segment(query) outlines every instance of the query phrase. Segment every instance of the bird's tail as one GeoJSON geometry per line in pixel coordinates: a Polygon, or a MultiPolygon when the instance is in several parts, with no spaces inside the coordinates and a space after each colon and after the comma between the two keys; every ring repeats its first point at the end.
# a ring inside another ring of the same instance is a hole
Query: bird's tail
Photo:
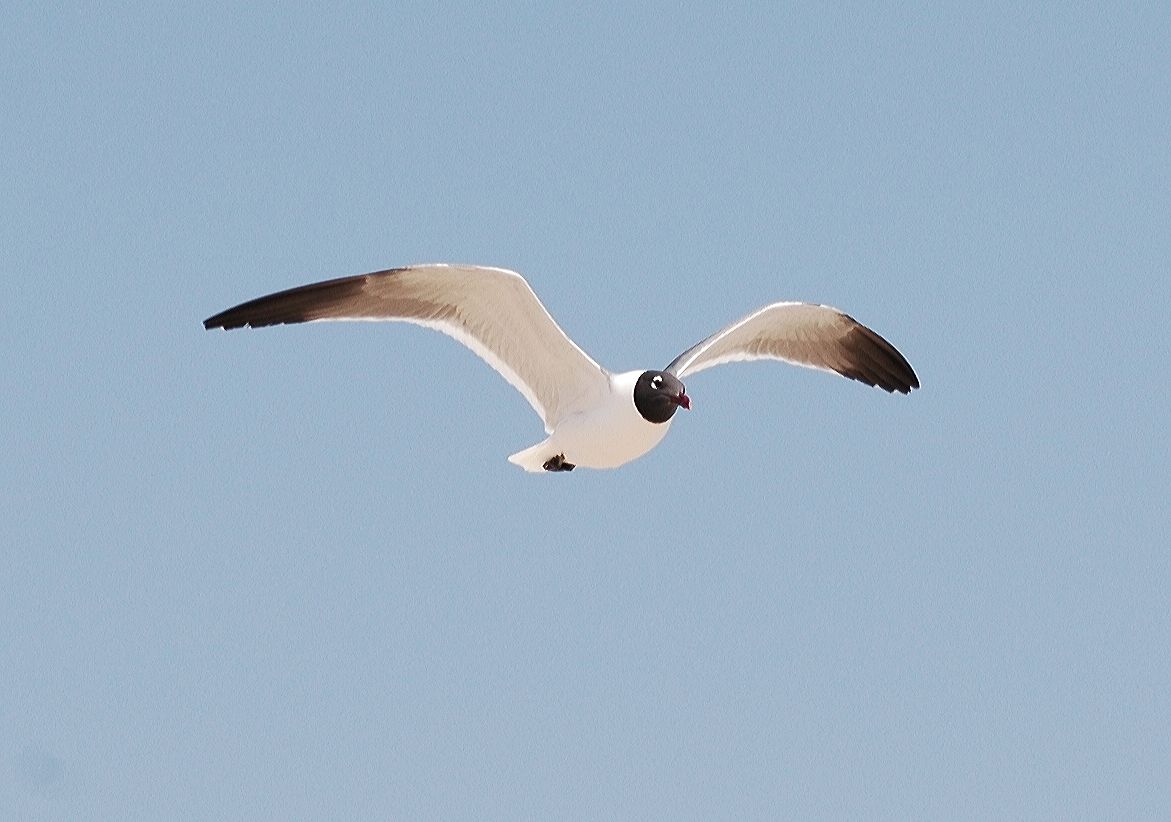
{"type": "Polygon", "coordinates": [[[507,458],[510,462],[521,467],[528,472],[541,472],[546,461],[551,457],[556,455],[550,453],[549,438],[535,445],[514,454],[507,458]]]}

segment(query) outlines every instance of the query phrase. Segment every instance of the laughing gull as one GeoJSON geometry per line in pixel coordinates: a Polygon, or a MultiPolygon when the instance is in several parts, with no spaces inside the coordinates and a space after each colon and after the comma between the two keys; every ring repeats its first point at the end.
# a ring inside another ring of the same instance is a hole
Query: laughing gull
{"type": "Polygon", "coordinates": [[[687,349],[662,370],[638,370],[614,374],[597,364],[561,330],[522,276],[506,269],[461,265],[431,264],[399,268],[301,286],[249,301],[204,320],[205,329],[229,329],[330,320],[402,321],[431,328],[453,337],[483,359],[523,395],[544,422],[547,439],[508,458],[527,471],[569,471],[578,465],[597,469],[616,468],[649,452],[663,439],[678,408],[691,409],[683,378],[714,366],[735,361],[773,359],[838,374],[892,392],[908,393],[920,384],[908,361],[885,339],[834,307],[800,302],[778,302],[760,308],[687,349]]]}

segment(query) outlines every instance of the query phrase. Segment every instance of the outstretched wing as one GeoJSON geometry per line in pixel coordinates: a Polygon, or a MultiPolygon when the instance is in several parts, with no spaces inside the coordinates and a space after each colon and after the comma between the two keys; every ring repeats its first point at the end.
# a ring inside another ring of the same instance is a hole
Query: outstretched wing
{"type": "Polygon", "coordinates": [[[563,417],[602,399],[609,389],[608,374],[560,329],[524,279],[515,272],[498,268],[452,265],[417,265],[306,285],[255,299],[206,319],[204,327],[230,329],[329,320],[366,320],[401,321],[432,328],[457,339],[489,364],[526,398],[550,432],[563,417]]]}
{"type": "Polygon", "coordinates": [[[919,381],[906,359],[888,342],[878,334],[837,309],[827,306],[796,302],[779,302],[762,308],[710,336],[678,356],[665,370],[680,378],[723,363],[761,359],[777,359],[796,365],[829,371],[892,392],[908,393],[919,386],[919,381]]]}

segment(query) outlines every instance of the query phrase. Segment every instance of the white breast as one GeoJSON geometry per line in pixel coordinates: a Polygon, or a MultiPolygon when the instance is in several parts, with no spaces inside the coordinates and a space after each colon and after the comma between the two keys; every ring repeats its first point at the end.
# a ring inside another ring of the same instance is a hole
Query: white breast
{"type": "Polygon", "coordinates": [[[649,452],[663,439],[670,427],[670,421],[660,424],[650,423],[641,416],[634,404],[633,395],[634,386],[642,370],[610,375],[610,395],[603,404],[586,412],[569,416],[560,422],[550,437],[548,442],[572,464],[593,468],[616,468],[649,452]]]}

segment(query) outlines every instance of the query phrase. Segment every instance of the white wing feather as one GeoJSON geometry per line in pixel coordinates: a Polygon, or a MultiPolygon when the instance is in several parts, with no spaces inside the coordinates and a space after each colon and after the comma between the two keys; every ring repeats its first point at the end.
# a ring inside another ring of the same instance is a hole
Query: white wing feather
{"type": "Polygon", "coordinates": [[[204,321],[207,328],[259,327],[278,324],[332,320],[403,321],[437,330],[459,341],[488,363],[527,399],[550,432],[562,418],[602,400],[609,389],[608,374],[561,330],[524,279],[517,272],[496,268],[456,265],[418,265],[302,286],[249,301],[204,321]]]}
{"type": "Polygon", "coordinates": [[[729,362],[763,359],[776,359],[800,366],[833,372],[886,390],[907,393],[920,385],[910,365],[892,345],[879,335],[839,310],[828,306],[797,302],[780,302],[763,307],[710,336],[682,353],[665,369],[680,378],[729,362]]]}

